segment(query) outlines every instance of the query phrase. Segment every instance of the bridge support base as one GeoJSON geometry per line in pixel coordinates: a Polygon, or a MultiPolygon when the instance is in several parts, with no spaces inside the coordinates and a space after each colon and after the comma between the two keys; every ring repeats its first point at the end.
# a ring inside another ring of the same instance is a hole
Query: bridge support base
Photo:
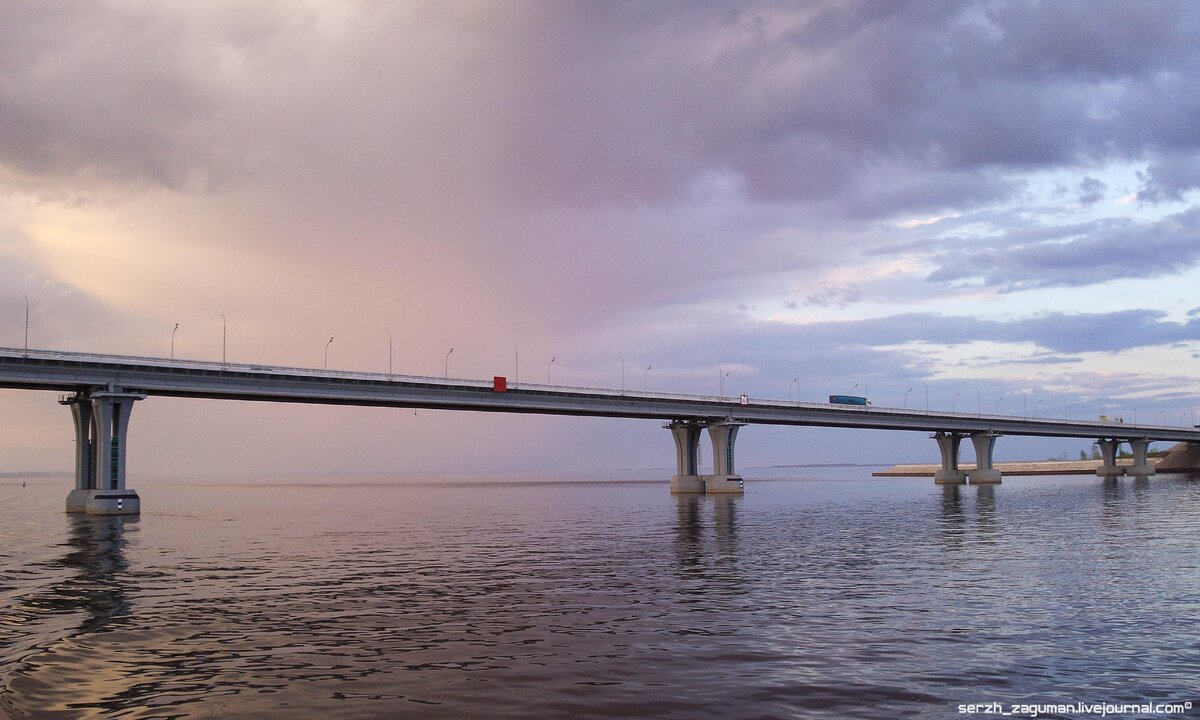
{"type": "Polygon", "coordinates": [[[727,474],[723,475],[708,475],[702,476],[704,484],[705,492],[709,494],[715,494],[730,493],[739,494],[744,492],[744,480],[738,475],[727,474]]]}
{"type": "Polygon", "coordinates": [[[1147,477],[1156,474],[1156,468],[1149,464],[1147,456],[1149,446],[1151,441],[1147,438],[1143,438],[1129,441],[1134,459],[1133,465],[1126,470],[1129,475],[1140,477],[1147,477]]]}
{"type": "Polygon", "coordinates": [[[963,436],[953,433],[938,432],[930,436],[937,442],[941,456],[941,467],[935,472],[934,479],[936,484],[945,485],[966,484],[966,475],[958,466],[959,447],[963,436]]]}
{"type": "Polygon", "coordinates": [[[136,514],[140,513],[140,498],[134,490],[125,488],[126,437],[133,403],[145,397],[141,394],[124,392],[111,387],[91,389],[60,399],[60,403],[71,407],[76,433],[76,455],[75,488],[67,494],[66,512],[84,512],[95,515],[136,514]]]}
{"type": "Polygon", "coordinates": [[[1125,468],[1117,466],[1116,458],[1118,449],[1120,444],[1120,440],[1108,439],[1102,439],[1096,441],[1102,456],[1102,465],[1096,471],[1096,475],[1104,477],[1117,477],[1125,474],[1125,468]]]}
{"type": "Polygon", "coordinates": [[[971,438],[976,454],[976,469],[968,473],[970,484],[997,484],[1002,482],[1002,476],[999,470],[995,469],[993,463],[993,453],[995,441],[1000,435],[994,432],[974,433],[971,438]]]}

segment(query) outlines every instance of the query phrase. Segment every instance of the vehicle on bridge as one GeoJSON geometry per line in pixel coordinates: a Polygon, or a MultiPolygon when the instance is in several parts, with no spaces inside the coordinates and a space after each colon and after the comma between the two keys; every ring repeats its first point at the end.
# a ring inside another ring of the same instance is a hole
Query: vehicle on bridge
{"type": "Polygon", "coordinates": [[[867,406],[870,404],[866,397],[843,395],[829,395],[829,403],[834,404],[839,404],[861,406],[867,406]]]}

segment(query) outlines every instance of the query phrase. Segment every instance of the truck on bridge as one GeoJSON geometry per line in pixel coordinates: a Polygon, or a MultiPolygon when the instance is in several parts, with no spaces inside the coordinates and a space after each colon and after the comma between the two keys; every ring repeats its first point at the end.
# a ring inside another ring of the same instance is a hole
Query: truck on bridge
{"type": "Polygon", "coordinates": [[[866,397],[843,395],[829,395],[829,404],[839,404],[861,406],[866,406],[870,404],[866,397]]]}

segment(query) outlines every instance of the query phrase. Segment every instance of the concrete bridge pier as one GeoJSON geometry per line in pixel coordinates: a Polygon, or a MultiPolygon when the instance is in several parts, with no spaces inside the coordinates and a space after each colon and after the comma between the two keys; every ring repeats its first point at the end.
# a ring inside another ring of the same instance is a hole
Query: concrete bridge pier
{"type": "Polygon", "coordinates": [[[930,436],[937,441],[941,456],[941,468],[934,473],[935,484],[951,485],[966,484],[966,475],[958,466],[959,449],[963,434],[938,432],[930,436]]]}
{"type": "Polygon", "coordinates": [[[1133,465],[1126,470],[1128,474],[1140,477],[1147,477],[1156,474],[1156,468],[1149,464],[1147,456],[1149,446],[1151,441],[1147,438],[1129,440],[1134,460],[1133,465]]]}
{"type": "Polygon", "coordinates": [[[1104,477],[1117,477],[1125,474],[1125,468],[1117,467],[1116,457],[1121,441],[1117,439],[1106,439],[1102,438],[1097,441],[1102,457],[1102,465],[1096,471],[1096,475],[1104,477]]]}
{"type": "Polygon", "coordinates": [[[671,480],[670,486],[672,494],[697,493],[741,493],[745,490],[742,478],[736,474],[734,466],[734,448],[738,428],[745,424],[726,420],[712,421],[685,419],[665,423],[663,427],[671,430],[677,451],[677,471],[671,480]],[[711,475],[699,475],[697,454],[701,433],[704,428],[708,430],[712,446],[715,473],[711,475]]]}
{"type": "Polygon", "coordinates": [[[1001,472],[993,467],[993,453],[995,441],[1000,435],[994,432],[974,433],[971,438],[976,454],[976,469],[968,473],[970,484],[997,484],[1002,482],[1001,472]]]}
{"type": "Polygon", "coordinates": [[[75,488],[67,495],[66,512],[84,512],[95,515],[115,515],[138,514],[140,510],[140,499],[135,491],[125,487],[126,443],[129,420],[134,402],[144,398],[144,394],[124,392],[119,389],[105,388],[83,392],[61,399],[60,403],[71,407],[76,433],[76,469],[75,488]]]}
{"type": "Polygon", "coordinates": [[[677,472],[672,478],[670,484],[671,494],[705,493],[705,483],[698,470],[697,452],[703,424],[692,420],[676,420],[664,424],[665,428],[670,429],[677,449],[677,472]]]}
{"type": "Polygon", "coordinates": [[[734,447],[738,429],[745,424],[729,420],[708,423],[708,429],[712,445],[714,468],[714,475],[704,476],[705,493],[743,493],[744,483],[741,477],[736,474],[734,462],[734,447]]]}

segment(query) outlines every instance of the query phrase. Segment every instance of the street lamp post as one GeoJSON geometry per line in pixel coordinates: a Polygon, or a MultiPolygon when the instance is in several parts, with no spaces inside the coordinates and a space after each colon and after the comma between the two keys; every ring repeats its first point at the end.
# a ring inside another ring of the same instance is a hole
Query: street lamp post
{"type": "Polygon", "coordinates": [[[518,348],[515,342],[515,339],[510,338],[514,352],[514,386],[519,383],[519,355],[518,348]]]}
{"type": "MultiPolygon", "coordinates": [[[[800,401],[799,398],[799,379],[797,374],[792,380],[796,387],[795,403],[798,405],[800,401]]],[[[789,385],[789,394],[791,387],[791,382],[789,385]]]]}
{"type": "Polygon", "coordinates": [[[622,352],[618,350],[614,350],[614,353],[617,354],[620,360],[621,374],[621,392],[624,393],[625,391],[625,365],[622,352]]]}
{"type": "Polygon", "coordinates": [[[389,377],[393,374],[393,339],[389,328],[384,328],[388,336],[388,345],[389,349],[388,356],[388,373],[389,377]]]}
{"type": "Polygon", "coordinates": [[[551,384],[551,368],[552,364],[556,361],[556,356],[552,356],[550,360],[547,365],[547,385],[551,384]]]}
{"type": "Polygon", "coordinates": [[[173,361],[174,355],[175,335],[180,325],[177,321],[174,325],[171,337],[171,349],[170,356],[173,361]]]}
{"type": "Polygon", "coordinates": [[[981,403],[981,395],[979,390],[976,386],[976,388],[972,388],[977,392],[977,415],[982,416],[981,403]]]}
{"type": "Polygon", "coordinates": [[[999,416],[999,405],[1002,400],[1006,396],[1002,395],[995,401],[995,407],[994,414],[999,416]]]}
{"type": "Polygon", "coordinates": [[[1035,403],[1035,406],[1033,416],[1036,418],[1038,415],[1038,409],[1040,405],[1043,401],[1044,400],[1040,399],[1035,403]]]}
{"type": "Polygon", "coordinates": [[[29,323],[30,315],[29,300],[27,295],[25,295],[25,322],[24,345],[24,351],[26,356],[28,356],[29,346],[29,323]]]}
{"type": "Polygon", "coordinates": [[[329,347],[333,341],[333,336],[327,342],[325,347],[324,360],[324,369],[328,370],[328,357],[329,347]]]}
{"type": "Polygon", "coordinates": [[[448,360],[450,356],[453,353],[454,349],[452,346],[446,354],[444,360],[444,377],[448,379],[448,360]]]}
{"type": "Polygon", "coordinates": [[[925,410],[927,414],[929,411],[929,397],[928,384],[923,382],[925,394],[925,410]]]}
{"type": "Polygon", "coordinates": [[[952,412],[956,412],[956,403],[957,397],[961,396],[961,392],[956,392],[952,398],[952,412]]]}
{"type": "Polygon", "coordinates": [[[647,366],[644,372],[643,385],[643,393],[647,392],[648,374],[652,368],[652,364],[647,366]]]}
{"type": "Polygon", "coordinates": [[[903,409],[907,410],[907,399],[908,395],[912,392],[913,388],[909,387],[904,394],[903,409]]]}
{"type": "Polygon", "coordinates": [[[226,362],[226,349],[227,327],[227,323],[225,315],[221,313],[223,326],[222,333],[222,365],[224,369],[226,362]]]}

